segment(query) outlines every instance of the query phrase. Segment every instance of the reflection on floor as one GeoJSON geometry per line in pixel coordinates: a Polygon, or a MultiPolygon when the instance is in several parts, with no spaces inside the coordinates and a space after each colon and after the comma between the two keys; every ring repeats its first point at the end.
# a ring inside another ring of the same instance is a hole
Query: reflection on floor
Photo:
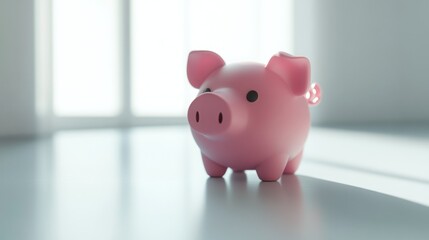
{"type": "Polygon", "coordinates": [[[229,173],[222,179],[207,178],[197,148],[186,127],[153,127],[128,130],[93,130],[60,132],[51,137],[29,140],[0,140],[0,239],[278,239],[429,239],[427,224],[429,217],[429,186],[428,163],[422,159],[429,159],[428,138],[406,138],[381,134],[370,134],[343,130],[313,129],[307,146],[303,164],[296,176],[285,176],[279,182],[269,183],[260,182],[253,170],[242,173],[229,173]],[[405,153],[408,158],[405,165],[397,159],[404,161],[405,153]]]}

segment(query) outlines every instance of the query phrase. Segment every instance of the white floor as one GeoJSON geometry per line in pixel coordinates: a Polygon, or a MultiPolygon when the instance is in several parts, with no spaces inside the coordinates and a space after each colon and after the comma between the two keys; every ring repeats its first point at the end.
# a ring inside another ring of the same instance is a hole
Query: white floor
{"type": "Polygon", "coordinates": [[[88,130],[59,132],[52,137],[31,140],[11,139],[0,140],[0,239],[218,239],[429,239],[429,129],[414,130],[380,129],[366,131],[313,128],[305,152],[303,163],[296,176],[283,177],[278,183],[261,183],[253,171],[248,171],[244,174],[233,174],[229,172],[221,179],[209,179],[204,171],[199,154],[187,127],[152,127],[127,130],[88,130]]]}

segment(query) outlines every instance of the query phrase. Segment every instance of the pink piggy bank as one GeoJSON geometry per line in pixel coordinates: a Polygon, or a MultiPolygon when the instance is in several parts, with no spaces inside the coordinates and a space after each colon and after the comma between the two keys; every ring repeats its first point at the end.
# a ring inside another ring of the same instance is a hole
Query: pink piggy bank
{"type": "Polygon", "coordinates": [[[256,170],[258,177],[264,181],[276,181],[284,174],[293,174],[299,166],[302,157],[304,145],[309,131],[310,123],[309,105],[315,105],[319,103],[321,96],[319,85],[310,83],[310,65],[308,59],[304,57],[296,57],[282,52],[272,57],[266,66],[256,63],[243,63],[226,65],[223,59],[214,52],[206,51],[193,51],[189,54],[187,66],[187,74],[190,84],[194,87],[200,89],[198,95],[189,107],[187,116],[195,140],[201,151],[203,163],[207,174],[212,177],[222,177],[228,167],[235,171],[256,170]]]}

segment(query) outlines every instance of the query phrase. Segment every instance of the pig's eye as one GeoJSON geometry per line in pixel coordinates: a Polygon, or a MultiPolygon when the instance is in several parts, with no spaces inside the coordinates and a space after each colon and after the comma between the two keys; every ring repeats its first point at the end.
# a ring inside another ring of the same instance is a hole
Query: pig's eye
{"type": "Polygon", "coordinates": [[[247,101],[251,102],[255,102],[258,98],[258,93],[256,91],[252,90],[248,92],[246,96],[247,100],[247,101]]]}
{"type": "Polygon", "coordinates": [[[206,88],[203,92],[203,93],[207,92],[211,92],[211,89],[210,88],[206,88]]]}

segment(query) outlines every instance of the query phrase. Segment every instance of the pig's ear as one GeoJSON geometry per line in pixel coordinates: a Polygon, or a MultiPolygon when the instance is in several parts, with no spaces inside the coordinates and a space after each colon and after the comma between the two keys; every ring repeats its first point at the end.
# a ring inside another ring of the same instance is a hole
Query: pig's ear
{"type": "Polygon", "coordinates": [[[202,84],[211,73],[217,69],[218,69],[225,65],[224,60],[217,54],[213,52],[209,51],[193,51],[189,53],[187,65],[187,73],[188,79],[191,85],[196,88],[200,88],[202,84]]]}
{"type": "Polygon", "coordinates": [[[304,57],[296,57],[283,52],[281,52],[278,54],[273,56],[270,60],[266,67],[268,69],[280,76],[287,84],[291,86],[292,92],[296,95],[302,95],[306,94],[309,88],[310,84],[310,64],[308,59],[304,57]]]}

